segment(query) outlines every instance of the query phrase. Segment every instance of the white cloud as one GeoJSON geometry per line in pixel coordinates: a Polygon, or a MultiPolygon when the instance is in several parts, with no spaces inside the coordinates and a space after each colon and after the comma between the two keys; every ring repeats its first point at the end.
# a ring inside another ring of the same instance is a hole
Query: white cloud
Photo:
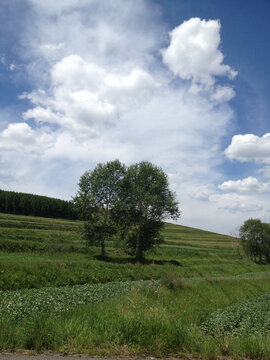
{"type": "Polygon", "coordinates": [[[270,179],[270,166],[266,166],[258,170],[258,173],[263,175],[264,178],[269,179],[270,179]]]}
{"type": "MultiPolygon", "coordinates": [[[[189,60],[191,52],[196,58],[196,62],[180,74],[191,80],[194,92],[190,90],[190,84],[182,81],[171,83],[172,76],[160,61],[159,51],[164,45],[165,25],[155,4],[147,1],[114,0],[102,1],[48,1],[30,0],[35,14],[34,26],[30,23],[23,34],[22,59],[28,64],[24,70],[33,84],[33,91],[20,96],[21,100],[29,105],[23,113],[23,119],[16,120],[0,133],[1,155],[10,165],[10,172],[15,172],[20,180],[15,189],[22,191],[27,188],[46,195],[71,197],[76,192],[79,176],[86,170],[94,167],[98,163],[118,158],[127,164],[143,160],[149,160],[161,167],[169,174],[172,187],[177,191],[183,212],[181,222],[185,224],[223,232],[228,232],[242,220],[243,213],[232,214],[229,210],[225,220],[222,205],[229,205],[231,200],[218,198],[213,183],[222,182],[221,176],[217,168],[223,161],[221,142],[234,115],[230,106],[222,104],[234,97],[234,90],[228,85],[216,85],[216,76],[234,77],[233,69],[223,63],[223,56],[220,50],[220,25],[217,21],[209,22],[200,20],[194,36],[207,42],[205,53],[198,47],[192,52],[189,35],[183,42],[189,60]],[[197,63],[201,55],[201,69],[197,63]],[[214,29],[207,29],[211,23],[214,29]]],[[[189,33],[193,31],[192,21],[182,24],[184,29],[189,33]]],[[[249,204],[248,199],[241,199],[240,203],[249,204]]]]}
{"type": "Polygon", "coordinates": [[[63,48],[64,46],[64,44],[62,43],[45,43],[40,45],[40,50],[45,53],[48,52],[54,52],[59,50],[63,48]]]}
{"type": "Polygon", "coordinates": [[[216,90],[211,95],[211,99],[216,102],[218,103],[227,102],[231,100],[235,95],[235,92],[231,87],[227,86],[217,86],[216,90]]]}
{"type": "Polygon", "coordinates": [[[212,20],[206,21],[199,18],[191,18],[190,20],[186,21],[177,27],[170,33],[171,41],[169,47],[162,51],[163,59],[164,63],[167,64],[173,73],[183,79],[192,80],[196,83],[202,84],[208,86],[212,86],[215,81],[215,76],[227,76],[232,79],[237,75],[237,72],[233,70],[230,66],[223,64],[224,57],[219,48],[220,46],[220,22],[217,20],[212,20]]]}
{"type": "Polygon", "coordinates": [[[211,195],[213,195],[215,193],[215,189],[213,184],[209,184],[205,185],[199,185],[191,187],[191,188],[189,191],[190,195],[195,199],[205,201],[210,201],[211,195]]]}
{"type": "Polygon", "coordinates": [[[4,54],[0,54],[0,60],[1,64],[5,64],[6,60],[6,55],[4,54]]]}
{"type": "Polygon", "coordinates": [[[233,136],[231,144],[228,147],[224,152],[226,156],[230,159],[239,161],[244,162],[252,161],[262,163],[270,163],[270,133],[267,133],[261,137],[252,134],[238,135],[233,136]]]}
{"type": "MultiPolygon", "coordinates": [[[[239,192],[238,193],[230,192],[222,194],[217,192],[211,196],[211,202],[215,203],[218,210],[225,210],[232,214],[236,214],[238,216],[234,219],[233,217],[231,220],[234,225],[234,227],[240,224],[245,220],[246,216],[245,212],[252,212],[256,213],[260,212],[258,216],[261,216],[263,209],[267,207],[267,201],[265,201],[265,195],[263,194],[239,192]]],[[[227,213],[223,213],[225,219],[226,214],[227,213]]]]}
{"type": "Polygon", "coordinates": [[[14,71],[16,69],[16,65],[12,63],[11,62],[9,69],[11,70],[9,71],[14,71]]]}
{"type": "Polygon", "coordinates": [[[156,83],[151,75],[142,69],[137,67],[133,69],[128,75],[122,75],[110,73],[105,77],[105,85],[107,85],[110,90],[117,90],[121,92],[135,92],[140,90],[149,88],[151,89],[156,86],[160,85],[156,83]]]}
{"type": "Polygon", "coordinates": [[[104,69],[94,63],[85,61],[80,55],[74,54],[63,58],[53,66],[50,72],[52,85],[55,87],[59,86],[63,86],[68,88],[68,90],[77,90],[83,88],[90,88],[94,90],[98,88],[101,81],[102,81],[105,74],[104,69]]]}
{"type": "Polygon", "coordinates": [[[30,0],[31,3],[36,6],[39,11],[48,15],[61,15],[63,12],[68,11],[74,10],[78,8],[83,8],[90,4],[94,2],[95,1],[89,0],[56,0],[58,1],[51,0],[47,0],[46,2],[38,0],[30,0]]]}
{"type": "Polygon", "coordinates": [[[45,108],[38,106],[36,107],[28,110],[22,114],[24,120],[32,119],[36,119],[34,120],[39,123],[44,123],[61,124],[61,115],[59,114],[53,113],[49,108],[45,108]]]}
{"type": "Polygon", "coordinates": [[[125,71],[136,66],[143,67],[146,63],[148,68],[153,65],[154,55],[158,49],[166,27],[162,19],[158,7],[143,0],[138,1],[128,0],[111,0],[101,1],[97,0],[63,1],[49,1],[45,3],[38,0],[29,0],[36,17],[31,17],[29,22],[25,21],[26,27],[23,35],[25,43],[27,42],[27,52],[23,50],[21,54],[23,58],[30,59],[31,63],[28,69],[32,79],[39,83],[46,80],[46,65],[51,65],[72,54],[77,54],[89,62],[93,62],[103,66],[125,71]],[[44,50],[49,44],[50,52],[44,50]],[[55,52],[50,50],[56,46],[55,52]],[[33,37],[33,27],[36,31],[33,37]],[[62,48],[57,48],[60,43],[62,48]]]}
{"type": "Polygon", "coordinates": [[[15,123],[13,124],[9,124],[8,128],[7,128],[0,133],[0,149],[4,151],[18,151],[27,152],[31,153],[36,154],[42,153],[51,143],[53,139],[53,136],[45,132],[41,131],[37,132],[25,123],[15,123]]]}
{"type": "Polygon", "coordinates": [[[30,93],[24,92],[23,93],[18,95],[18,98],[22,100],[26,99],[33,103],[33,104],[38,105],[44,104],[45,101],[47,96],[46,93],[46,91],[42,89],[38,89],[37,91],[34,91],[30,93]]]}
{"type": "Polygon", "coordinates": [[[219,189],[220,189],[227,192],[234,192],[247,193],[258,192],[262,193],[270,191],[270,182],[261,182],[257,180],[258,179],[252,177],[248,177],[243,179],[234,181],[235,180],[231,180],[224,182],[220,185],[219,184],[219,189]]]}
{"type": "Polygon", "coordinates": [[[1,186],[5,185],[9,186],[14,184],[19,180],[16,177],[16,175],[9,173],[11,172],[3,168],[3,164],[0,163],[1,167],[0,172],[0,182],[1,186]]]}
{"type": "Polygon", "coordinates": [[[142,102],[158,85],[149,73],[138,67],[133,68],[127,73],[117,73],[101,67],[94,63],[87,62],[78,55],[72,55],[62,59],[53,66],[50,72],[51,84],[51,88],[47,93],[43,90],[29,94],[23,94],[20,98],[27,98],[36,106],[23,113],[24,120],[33,119],[39,123],[46,123],[55,124],[65,129],[72,131],[74,136],[96,136],[104,131],[104,127],[111,127],[115,122],[115,120],[121,110],[126,109],[130,110],[130,106],[135,103],[137,105],[138,101],[142,102]]]}
{"type": "Polygon", "coordinates": [[[252,203],[245,203],[238,201],[236,201],[222,207],[220,208],[226,210],[234,214],[237,213],[253,213],[251,212],[255,213],[263,210],[263,206],[262,204],[252,203]]]}

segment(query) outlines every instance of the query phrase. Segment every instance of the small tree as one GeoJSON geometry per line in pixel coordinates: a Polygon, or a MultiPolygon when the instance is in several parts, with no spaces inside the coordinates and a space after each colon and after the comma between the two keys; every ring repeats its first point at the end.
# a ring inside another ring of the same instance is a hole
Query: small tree
{"type": "Polygon", "coordinates": [[[169,189],[168,179],[166,174],[161,169],[149,162],[143,161],[129,167],[121,183],[121,194],[117,208],[117,215],[122,224],[126,224],[129,229],[127,236],[127,244],[134,250],[135,254],[136,260],[142,262],[144,251],[149,249],[156,244],[160,242],[160,231],[163,226],[163,220],[170,218],[176,219],[180,216],[180,212],[178,208],[178,203],[175,198],[175,194],[169,189]]]}
{"type": "Polygon", "coordinates": [[[257,257],[259,257],[259,261],[262,262],[262,256],[264,256],[269,263],[270,247],[270,224],[261,222],[261,220],[257,219],[250,219],[246,221],[240,228],[239,234],[243,248],[247,256],[256,261],[257,257]]]}
{"type": "Polygon", "coordinates": [[[112,216],[112,210],[119,197],[119,184],[125,173],[125,166],[117,160],[102,164],[98,164],[93,171],[86,171],[81,177],[79,183],[79,191],[73,200],[81,216],[86,222],[84,228],[84,235],[89,245],[90,244],[100,243],[101,248],[101,256],[105,258],[105,240],[108,240],[116,231],[116,226],[112,216]]]}

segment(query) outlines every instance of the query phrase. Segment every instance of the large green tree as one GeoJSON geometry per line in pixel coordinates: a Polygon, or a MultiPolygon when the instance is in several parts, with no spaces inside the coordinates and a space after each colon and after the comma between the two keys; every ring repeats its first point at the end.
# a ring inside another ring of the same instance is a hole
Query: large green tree
{"type": "Polygon", "coordinates": [[[105,241],[109,239],[116,231],[116,226],[112,216],[112,210],[119,198],[119,185],[125,173],[125,166],[117,160],[103,164],[99,164],[93,169],[95,170],[85,172],[81,177],[79,183],[79,191],[73,200],[85,223],[84,230],[84,234],[88,244],[92,244],[99,243],[101,247],[101,256],[105,258],[105,241]]]}
{"type": "Polygon", "coordinates": [[[144,251],[149,249],[156,244],[160,242],[160,231],[163,226],[163,221],[167,218],[177,219],[180,215],[180,213],[174,192],[169,189],[168,178],[162,169],[149,162],[144,161],[130,166],[127,170],[121,182],[121,195],[118,204],[116,213],[122,224],[126,224],[129,229],[127,232],[127,243],[134,251],[136,260],[142,262],[144,251]]]}

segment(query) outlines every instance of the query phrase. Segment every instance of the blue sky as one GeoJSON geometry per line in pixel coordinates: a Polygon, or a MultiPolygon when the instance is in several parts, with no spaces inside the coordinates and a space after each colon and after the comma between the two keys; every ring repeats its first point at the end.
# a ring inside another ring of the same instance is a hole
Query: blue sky
{"type": "Polygon", "coordinates": [[[190,0],[166,1],[134,0],[3,0],[0,7],[0,189],[21,191],[68,199],[76,193],[78,180],[84,171],[94,168],[96,164],[117,158],[128,165],[137,161],[148,160],[162,167],[169,177],[171,187],[176,191],[182,211],[180,223],[228,234],[249,217],[270,221],[270,145],[269,124],[270,104],[269,47],[270,29],[268,22],[270,11],[270,1],[240,0],[236,1],[190,0]]]}

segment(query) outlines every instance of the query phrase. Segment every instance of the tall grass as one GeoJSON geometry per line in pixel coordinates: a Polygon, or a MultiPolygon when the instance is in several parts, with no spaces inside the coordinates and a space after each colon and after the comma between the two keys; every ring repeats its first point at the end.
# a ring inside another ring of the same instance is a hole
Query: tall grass
{"type": "Polygon", "coordinates": [[[211,314],[218,309],[227,307],[237,301],[242,301],[266,291],[270,291],[270,283],[263,280],[257,281],[253,280],[229,281],[223,284],[216,282],[212,283],[205,280],[200,282],[187,283],[180,287],[172,290],[162,286],[143,287],[135,289],[125,296],[117,297],[110,301],[97,304],[82,305],[73,310],[60,314],[57,319],[36,313],[17,322],[11,319],[2,318],[0,322],[0,339],[1,349],[15,349],[22,348],[40,351],[48,349],[59,352],[68,352],[87,353],[93,355],[115,355],[119,354],[144,356],[150,354],[156,356],[179,356],[185,353],[212,359],[218,356],[227,355],[235,358],[248,357],[255,359],[268,359],[270,349],[269,335],[249,335],[236,337],[229,334],[225,337],[206,335],[202,330],[201,326],[211,314]]]}
{"type": "MultiPolygon", "coordinates": [[[[211,257],[206,258],[201,256],[203,262],[198,261],[196,253],[190,260],[187,259],[183,260],[185,253],[176,253],[175,259],[178,259],[173,261],[170,253],[166,258],[166,250],[161,256],[149,254],[149,261],[144,265],[134,263],[133,259],[126,256],[119,260],[112,250],[111,257],[106,261],[101,261],[95,260],[93,254],[82,254],[74,253],[60,254],[52,256],[27,253],[0,253],[0,290],[13,290],[27,288],[40,288],[46,286],[61,286],[81,284],[93,284],[117,281],[144,280],[159,279],[169,274],[175,274],[182,278],[206,278],[219,277],[221,281],[225,277],[239,276],[248,277],[254,276],[260,277],[269,276],[270,266],[254,264],[245,260],[239,261],[233,258],[232,259],[224,258],[223,261],[218,258],[215,260],[211,257]]],[[[99,253],[97,248],[94,253],[99,253]]]]}

